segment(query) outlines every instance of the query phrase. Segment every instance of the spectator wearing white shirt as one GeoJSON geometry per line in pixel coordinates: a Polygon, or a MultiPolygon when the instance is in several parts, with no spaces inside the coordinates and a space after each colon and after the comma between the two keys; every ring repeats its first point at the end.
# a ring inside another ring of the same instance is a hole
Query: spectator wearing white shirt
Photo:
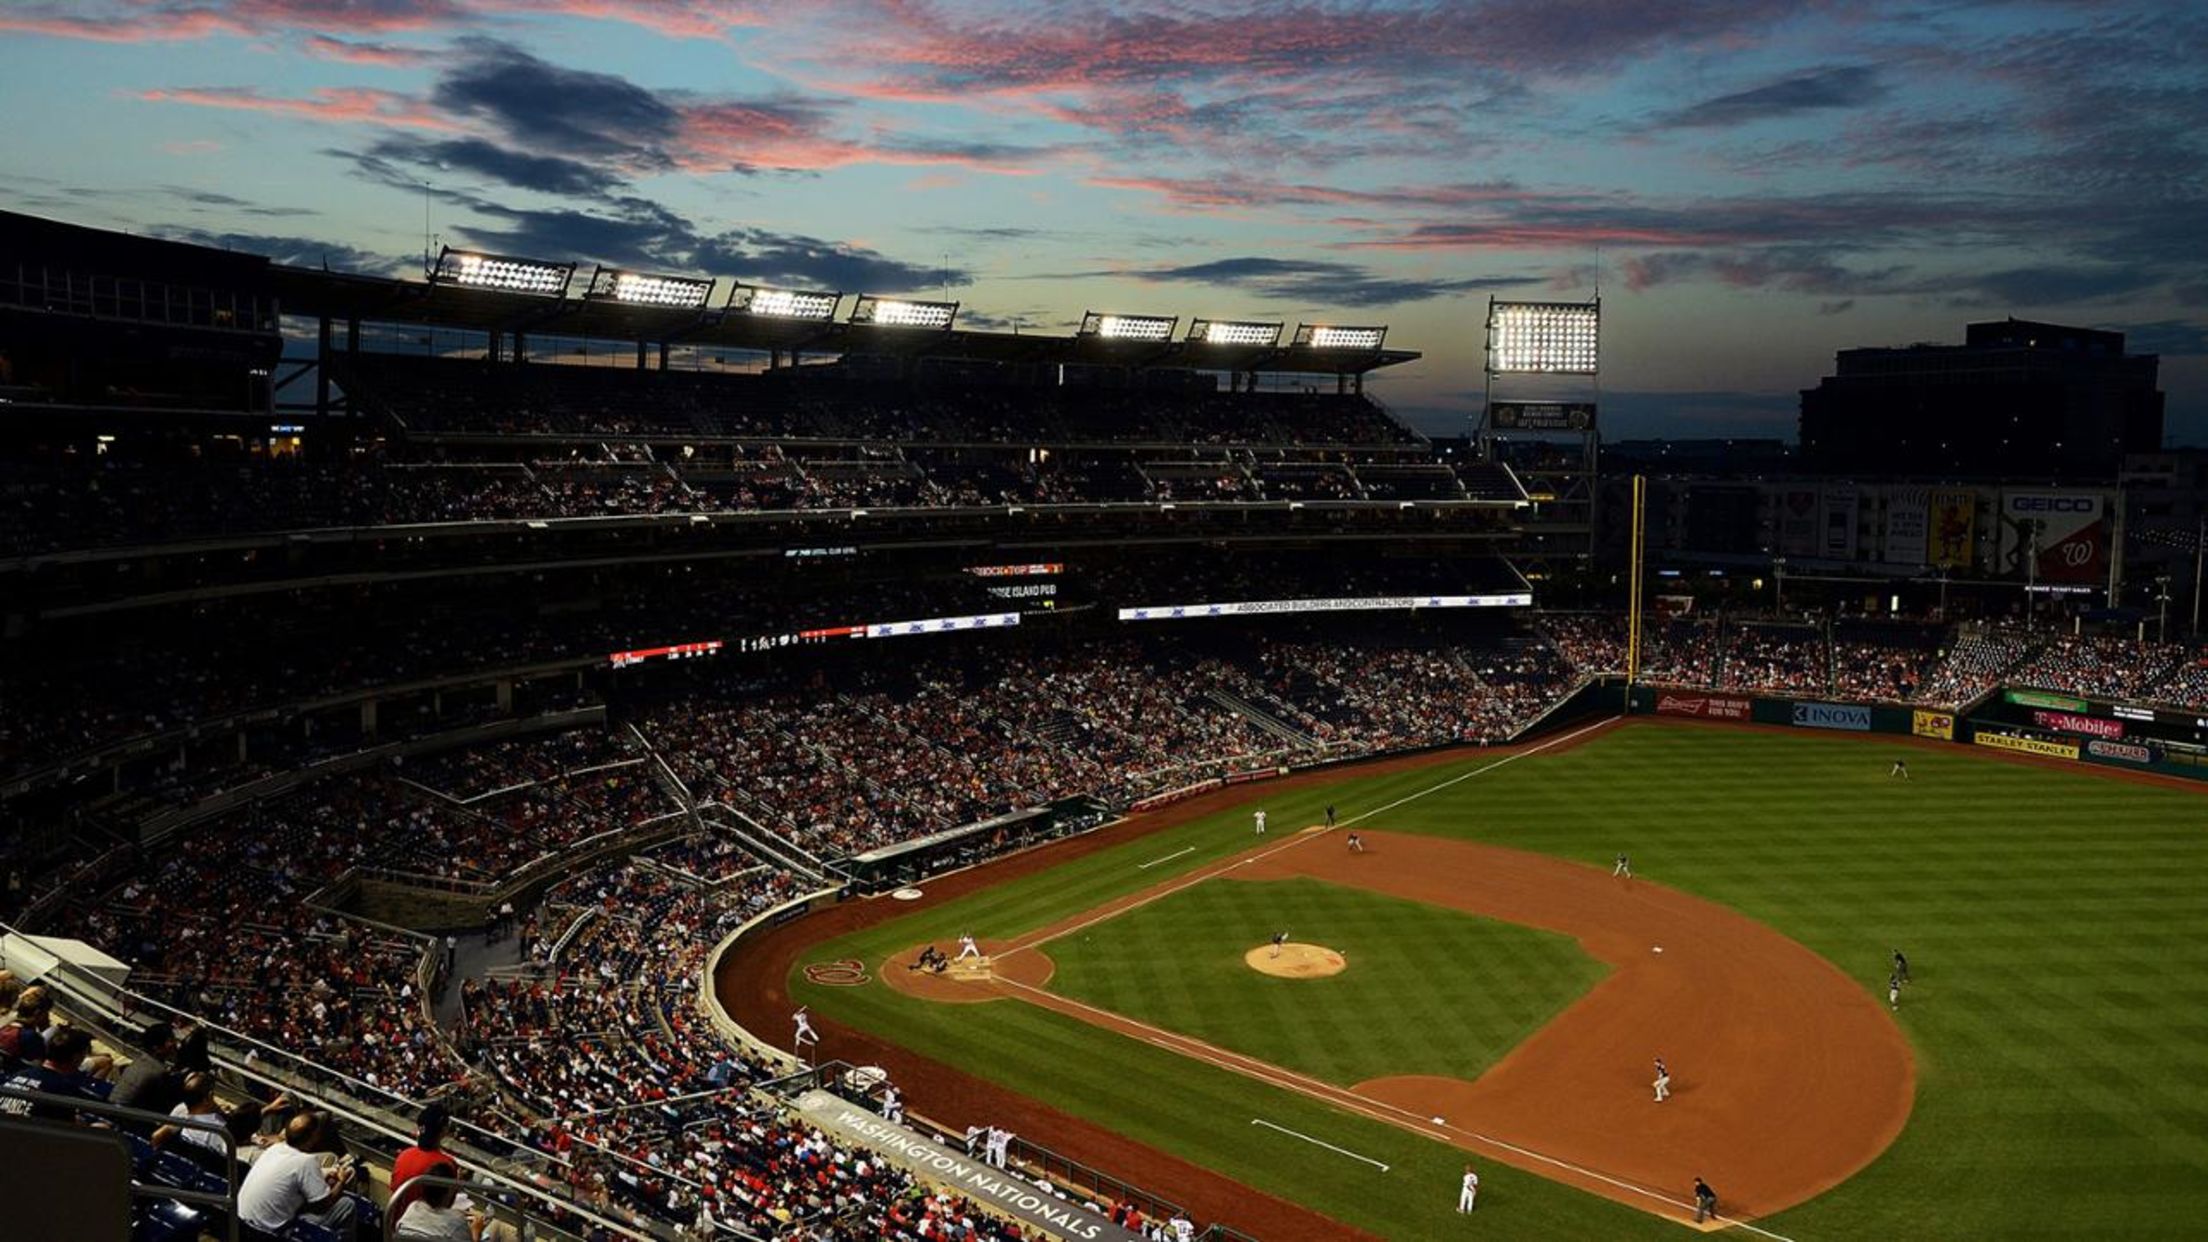
{"type": "Polygon", "coordinates": [[[348,1166],[326,1172],[315,1151],[327,1134],[328,1124],[321,1114],[303,1111],[288,1123],[284,1140],[267,1149],[255,1162],[237,1190],[238,1220],[252,1239],[277,1238],[296,1220],[309,1219],[337,1232],[342,1237],[350,1235],[356,1208],[354,1201],[343,1193],[354,1175],[348,1166]]]}

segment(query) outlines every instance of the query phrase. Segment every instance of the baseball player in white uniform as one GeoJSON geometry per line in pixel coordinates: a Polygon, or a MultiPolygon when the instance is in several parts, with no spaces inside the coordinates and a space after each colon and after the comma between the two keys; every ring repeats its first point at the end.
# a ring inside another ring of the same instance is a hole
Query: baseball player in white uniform
{"type": "Polygon", "coordinates": [[[1261,808],[1254,812],[1255,834],[1263,836],[1266,832],[1267,812],[1261,808]]]}
{"type": "Polygon", "coordinates": [[[982,955],[973,937],[969,934],[960,934],[960,949],[956,959],[962,961],[970,958],[980,959],[982,955]]]}
{"type": "Polygon", "coordinates": [[[1655,1077],[1653,1082],[1655,1102],[1661,1102],[1667,1099],[1670,1093],[1670,1075],[1663,1059],[1659,1057],[1654,1059],[1655,1077]]]}
{"type": "Polygon", "coordinates": [[[809,1044],[815,1045],[819,1044],[819,1039],[810,1022],[806,1007],[802,1007],[792,1016],[795,1028],[793,1039],[793,1053],[802,1057],[805,1046],[809,1044]]]}
{"type": "Polygon", "coordinates": [[[1457,1211],[1461,1214],[1471,1212],[1475,1209],[1479,1178],[1472,1166],[1467,1165],[1463,1174],[1457,1211]]]}
{"type": "Polygon", "coordinates": [[[882,1092],[882,1112],[885,1120],[902,1125],[904,1117],[900,1092],[894,1086],[885,1083],[882,1092]]]}
{"type": "Polygon", "coordinates": [[[1271,958],[1279,958],[1282,948],[1288,938],[1289,932],[1284,929],[1275,934],[1271,942],[1271,958]]]}
{"type": "Polygon", "coordinates": [[[1613,873],[1614,877],[1632,878],[1632,874],[1629,857],[1623,853],[1619,853],[1616,857],[1613,873]]]}

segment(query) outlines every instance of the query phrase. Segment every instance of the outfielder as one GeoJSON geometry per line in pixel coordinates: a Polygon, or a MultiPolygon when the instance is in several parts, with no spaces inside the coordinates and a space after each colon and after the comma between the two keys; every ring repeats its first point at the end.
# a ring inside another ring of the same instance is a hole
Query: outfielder
{"type": "Polygon", "coordinates": [[[1653,1084],[1655,1102],[1662,1102],[1668,1098],[1670,1093],[1670,1078],[1667,1067],[1661,1056],[1654,1059],[1655,1075],[1653,1084]]]}
{"type": "Polygon", "coordinates": [[[1896,758],[1890,771],[1890,777],[1899,777],[1908,780],[1910,775],[1905,759],[1896,758]]]}
{"type": "Polygon", "coordinates": [[[1889,976],[1889,999],[1890,1007],[1893,1011],[1898,1012],[1898,1008],[1901,979],[1897,973],[1889,976]]]}
{"type": "Polygon", "coordinates": [[[1893,967],[1893,975],[1903,984],[1910,982],[1910,974],[1907,960],[1902,951],[1897,948],[1892,953],[1893,967]]]}
{"type": "Polygon", "coordinates": [[[1267,816],[1266,811],[1261,808],[1254,812],[1255,834],[1263,836],[1266,832],[1266,826],[1267,816]]]}
{"type": "Polygon", "coordinates": [[[960,949],[956,960],[962,961],[971,958],[979,959],[983,956],[971,934],[960,934],[960,949]]]}
{"type": "Polygon", "coordinates": [[[1616,857],[1613,873],[1614,877],[1632,878],[1632,873],[1628,856],[1620,852],[1616,857]]]}
{"type": "Polygon", "coordinates": [[[1460,1214],[1472,1212],[1475,1208],[1479,1181],[1478,1175],[1472,1166],[1467,1164],[1461,1182],[1460,1194],[1457,1209],[1460,1214]]]}

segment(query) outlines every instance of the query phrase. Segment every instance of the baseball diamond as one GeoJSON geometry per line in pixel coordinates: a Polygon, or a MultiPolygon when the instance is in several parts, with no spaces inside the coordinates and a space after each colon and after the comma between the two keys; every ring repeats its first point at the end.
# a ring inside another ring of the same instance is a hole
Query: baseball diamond
{"type": "MultiPolygon", "coordinates": [[[[2157,1063],[2201,1064],[2184,1008],[2201,975],[2208,918],[2175,910],[2181,860],[2203,860],[2198,802],[2178,789],[1923,739],[1907,743],[1914,781],[1889,780],[1892,740],[1651,719],[1579,729],[1511,752],[1453,753],[1293,777],[1265,788],[1275,825],[1322,829],[1325,804],[1340,807],[1342,828],[1252,840],[1248,792],[1227,789],[936,883],[917,911],[858,902],[741,941],[719,968],[719,993],[744,1021],[804,1001],[822,1013],[829,1044],[926,1087],[949,1123],[987,1114],[1112,1160],[1255,1236],[1436,1237],[1451,1204],[1404,1186],[1452,1186],[1468,1152],[1482,1171],[1480,1215],[1514,1236],[1665,1237],[1665,1220],[1693,1221],[1696,1177],[1722,1188],[1717,1220],[1779,1237],[1982,1236],[2029,1229],[2033,1208],[1972,1171],[1983,1160],[2043,1168],[2090,1126],[2102,1179],[2116,1154],[2146,1170],[2203,1100],[2199,1087],[2155,1078],[2157,1063]],[[895,965],[923,938],[969,923],[985,937],[990,976],[962,983],[921,978],[895,965]],[[1346,959],[1342,973],[1310,981],[1258,975],[1277,925],[1346,959]],[[2051,1111],[2037,1089],[1992,1068],[2061,1061],[2102,1086],[2051,1111]],[[883,986],[827,991],[803,982],[803,964],[849,957],[875,963],[883,986]],[[1886,1011],[1891,940],[1909,944],[1915,976],[1901,1012],[1886,1011]],[[1650,1102],[1650,1057],[1667,1062],[1671,1097],[1650,1102]],[[1354,1160],[1252,1123],[1255,1117],[1360,1155],[1354,1160]],[[1632,847],[1634,879],[1611,875],[1619,842],[1632,847]],[[1338,848],[1349,825],[1366,838],[1363,854],[1338,848]],[[1167,876],[1142,863],[1185,848],[1167,876]],[[1386,989],[1357,992],[1367,974],[1390,974],[1386,989]]],[[[2104,1211],[2151,1233],[2186,1216],[2185,1193],[2139,1172],[2104,1211]]]]}

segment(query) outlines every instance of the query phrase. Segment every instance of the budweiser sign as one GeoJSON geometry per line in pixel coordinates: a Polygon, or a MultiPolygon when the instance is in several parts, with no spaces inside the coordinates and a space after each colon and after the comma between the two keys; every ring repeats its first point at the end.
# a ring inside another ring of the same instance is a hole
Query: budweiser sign
{"type": "Polygon", "coordinates": [[[1711,719],[1746,720],[1751,719],[1752,701],[1744,698],[1717,696],[1694,696],[1660,692],[1656,702],[1656,713],[1711,719]]]}

